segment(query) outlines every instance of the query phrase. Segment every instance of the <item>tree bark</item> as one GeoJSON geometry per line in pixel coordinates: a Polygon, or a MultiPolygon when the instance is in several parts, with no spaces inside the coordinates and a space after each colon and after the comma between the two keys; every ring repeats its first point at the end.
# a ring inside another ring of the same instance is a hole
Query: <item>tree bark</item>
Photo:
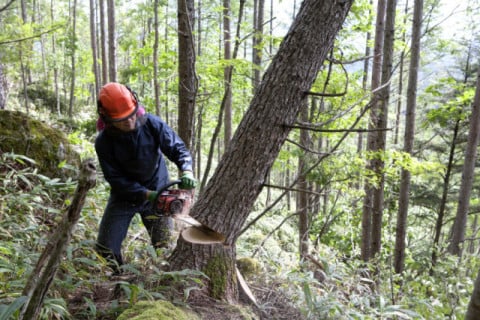
{"type": "MultiPolygon", "coordinates": [[[[423,0],[415,0],[414,7],[414,15],[412,29],[412,40],[411,55],[409,69],[409,77],[407,91],[407,108],[405,124],[404,152],[412,155],[415,131],[415,120],[418,76],[418,72],[420,57],[420,44],[423,10],[423,0]]],[[[403,273],[405,257],[405,239],[407,227],[407,220],[409,201],[410,183],[411,177],[409,169],[402,169],[401,174],[401,180],[399,200],[399,208],[397,216],[397,224],[395,250],[394,263],[395,273],[403,273]]]]}
{"type": "Polygon", "coordinates": [[[471,299],[468,305],[465,320],[475,320],[480,319],[480,269],[479,271],[476,280],[475,279],[474,289],[472,293],[471,299]]]}
{"type": "Polygon", "coordinates": [[[95,80],[95,84],[93,92],[95,97],[94,101],[96,101],[96,95],[99,91],[101,86],[100,85],[100,77],[98,59],[97,37],[96,20],[96,15],[95,0],[89,0],[90,8],[90,22],[91,44],[93,65],[92,67],[94,75],[95,80]]]}
{"type": "Polygon", "coordinates": [[[70,119],[74,118],[73,117],[73,108],[75,100],[75,84],[76,76],[75,78],[76,62],[75,58],[76,50],[76,18],[77,0],[74,0],[72,6],[72,14],[71,18],[72,22],[72,32],[71,36],[72,40],[71,55],[70,60],[71,58],[71,73],[70,92],[69,107],[68,114],[70,119]]]}
{"type": "MultiPolygon", "coordinates": [[[[385,33],[383,53],[382,72],[382,88],[379,92],[379,114],[376,128],[381,130],[376,132],[376,153],[384,153],[386,149],[386,137],[388,117],[388,109],[390,90],[389,84],[392,73],[393,51],[395,24],[395,17],[397,0],[388,0],[385,21],[385,33]]],[[[384,191],[385,179],[384,170],[385,164],[382,156],[378,155],[374,160],[374,171],[377,178],[377,185],[374,189],[372,220],[372,236],[371,243],[372,257],[381,252],[381,241],[383,220],[384,202],[384,191]]]]}
{"type": "MultiPolygon", "coordinates": [[[[403,78],[405,58],[405,53],[406,47],[404,47],[400,55],[399,68],[398,91],[398,97],[395,122],[394,143],[396,145],[398,144],[399,134],[400,121],[402,106],[403,84],[404,83],[403,78]]],[[[403,24],[407,26],[408,8],[408,0],[405,3],[403,24]]],[[[407,44],[406,37],[406,30],[403,30],[402,35],[402,41],[407,44]]]]}
{"type": "MultiPolygon", "coordinates": [[[[226,149],[231,139],[232,135],[232,100],[231,75],[230,77],[231,68],[228,64],[224,68],[224,75],[225,97],[224,128],[224,145],[226,149]]],[[[231,30],[230,26],[231,14],[230,0],[223,0],[223,32],[224,60],[228,63],[231,59],[231,30]]]]}
{"type": "Polygon", "coordinates": [[[253,88],[256,88],[260,84],[261,71],[263,44],[263,32],[264,16],[264,12],[265,0],[255,0],[254,17],[254,35],[252,39],[252,60],[254,69],[253,72],[253,88]]]}
{"type": "Polygon", "coordinates": [[[6,109],[6,105],[8,98],[8,91],[9,93],[7,79],[5,73],[5,65],[1,63],[0,64],[0,110],[2,110],[6,109]]]}
{"type": "Polygon", "coordinates": [[[179,74],[179,88],[178,125],[178,131],[179,135],[185,143],[188,149],[192,149],[194,124],[194,118],[195,100],[198,85],[195,70],[195,47],[193,35],[194,15],[194,0],[177,0],[178,9],[178,48],[179,64],[178,68],[179,74]]]}
{"type": "Polygon", "coordinates": [[[107,9],[108,31],[108,59],[109,63],[108,68],[109,72],[108,77],[109,81],[113,82],[117,81],[117,73],[116,54],[115,21],[115,0],[107,0],[107,9]]]}
{"type": "Polygon", "coordinates": [[[432,251],[432,257],[431,261],[432,267],[429,274],[433,274],[433,268],[436,264],[438,255],[439,246],[441,233],[444,222],[445,213],[447,205],[447,200],[449,191],[450,183],[450,179],[453,169],[457,138],[460,127],[460,120],[457,120],[454,127],[452,141],[450,145],[449,155],[449,159],[446,168],[446,172],[443,181],[442,196],[438,212],[434,234],[433,246],[432,251]]]}
{"type": "Polygon", "coordinates": [[[470,195],[472,190],[477,149],[480,130],[480,67],[477,74],[475,98],[472,107],[472,113],[470,119],[470,125],[467,145],[465,153],[463,169],[456,216],[452,231],[451,241],[447,250],[452,254],[460,256],[462,252],[461,246],[465,239],[465,233],[467,221],[467,216],[469,208],[470,195]]]}
{"type": "Polygon", "coordinates": [[[106,25],[105,18],[105,0],[99,0],[100,21],[101,51],[101,55],[102,65],[101,63],[102,71],[102,76],[101,85],[105,84],[108,80],[108,69],[109,71],[108,62],[108,46],[106,25]]]}
{"type": "MultiPolygon", "coordinates": [[[[377,5],[376,24],[374,43],[374,54],[372,72],[371,87],[372,91],[376,90],[380,85],[381,76],[382,56],[384,36],[385,26],[384,28],[386,7],[386,0],[379,0],[377,5]]],[[[363,206],[362,221],[362,233],[361,254],[363,261],[368,261],[372,256],[372,252],[371,243],[373,204],[374,184],[367,179],[365,182],[365,194],[363,206]]],[[[373,95],[373,107],[370,113],[369,132],[367,136],[367,151],[372,152],[377,149],[374,130],[377,124],[379,115],[377,100],[378,92],[373,95]]],[[[373,161],[369,161],[367,165],[367,170],[373,170],[373,161]]]]}
{"type": "MultiPolygon", "coordinates": [[[[299,232],[299,246],[300,260],[309,253],[309,222],[308,215],[309,211],[308,204],[308,195],[305,191],[309,189],[305,172],[307,165],[307,151],[304,151],[298,160],[298,169],[299,173],[298,184],[298,188],[303,191],[297,192],[297,211],[299,214],[298,228],[299,232]]],[[[307,129],[300,129],[300,139],[299,144],[307,148],[309,147],[309,134],[307,129]]],[[[302,122],[308,122],[308,108],[305,104],[300,111],[300,118],[302,122]]]]}
{"type": "Polygon", "coordinates": [[[96,169],[93,159],[87,159],[81,165],[79,179],[74,197],[68,211],[59,224],[57,229],[48,242],[28,280],[22,294],[28,298],[21,311],[20,319],[30,320],[34,320],[39,318],[42,305],[48,290],[53,281],[66,249],[72,237],[74,228],[80,217],[80,214],[84,204],[88,190],[95,186],[96,180],[96,169]]]}
{"type": "Polygon", "coordinates": [[[173,269],[194,268],[200,270],[208,270],[212,265],[217,267],[218,271],[209,283],[210,292],[221,283],[221,289],[215,297],[235,302],[238,298],[234,267],[235,255],[235,243],[258,195],[261,191],[267,174],[287,137],[300,109],[307,101],[309,91],[319,71],[350,8],[352,1],[327,1],[305,0],[298,14],[264,76],[245,115],[242,120],[216,170],[197,202],[191,210],[191,215],[203,224],[226,236],[225,243],[198,247],[188,244],[181,236],[170,260],[170,264],[173,269]]]}
{"type": "Polygon", "coordinates": [[[160,90],[158,78],[158,59],[159,37],[159,20],[158,16],[159,0],[154,0],[154,34],[153,57],[153,82],[154,86],[153,91],[154,89],[155,112],[157,116],[160,116],[160,90]]]}

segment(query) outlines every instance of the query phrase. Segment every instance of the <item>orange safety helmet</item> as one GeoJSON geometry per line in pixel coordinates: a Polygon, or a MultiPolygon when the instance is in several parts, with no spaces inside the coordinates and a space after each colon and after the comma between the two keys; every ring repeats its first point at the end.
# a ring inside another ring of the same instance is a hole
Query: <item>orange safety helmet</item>
{"type": "Polygon", "coordinates": [[[137,113],[138,107],[138,101],[135,93],[128,87],[115,82],[111,82],[104,85],[99,92],[98,107],[98,112],[105,122],[117,122],[122,121],[137,113]]]}

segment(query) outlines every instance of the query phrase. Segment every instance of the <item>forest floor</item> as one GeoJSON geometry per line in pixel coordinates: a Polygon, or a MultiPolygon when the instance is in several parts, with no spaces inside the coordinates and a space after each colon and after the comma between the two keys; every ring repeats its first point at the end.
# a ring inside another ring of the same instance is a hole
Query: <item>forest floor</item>
{"type": "MultiPolygon", "coordinates": [[[[239,303],[234,305],[224,301],[215,300],[200,290],[192,290],[185,302],[184,291],[174,285],[170,286],[167,282],[160,285],[164,288],[161,295],[173,304],[194,313],[199,319],[212,320],[230,320],[265,319],[288,320],[304,319],[303,315],[287,296],[278,288],[283,284],[279,283],[267,285],[255,282],[255,286],[250,288],[256,300],[256,305],[241,293],[239,303]],[[169,291],[164,289],[170,287],[169,291]]],[[[90,288],[79,288],[68,297],[68,309],[74,319],[83,320],[92,319],[92,315],[85,310],[95,309],[95,319],[106,320],[115,320],[122,312],[129,307],[129,302],[122,285],[130,284],[143,286],[144,277],[123,275],[116,277],[112,277],[106,281],[91,284],[90,288]]]]}

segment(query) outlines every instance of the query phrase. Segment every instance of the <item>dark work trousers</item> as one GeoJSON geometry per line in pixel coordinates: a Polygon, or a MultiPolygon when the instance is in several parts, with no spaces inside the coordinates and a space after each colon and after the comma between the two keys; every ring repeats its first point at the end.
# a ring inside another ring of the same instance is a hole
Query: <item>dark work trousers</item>
{"type": "Polygon", "coordinates": [[[147,230],[151,240],[152,245],[156,248],[160,248],[168,246],[171,237],[173,226],[173,222],[170,217],[162,216],[157,216],[153,214],[150,202],[146,201],[142,204],[138,205],[123,201],[112,196],[110,197],[100,224],[96,247],[98,253],[109,260],[114,271],[119,271],[117,267],[123,264],[123,260],[121,252],[122,243],[125,238],[132,219],[136,213],[140,214],[143,223],[147,230]]]}

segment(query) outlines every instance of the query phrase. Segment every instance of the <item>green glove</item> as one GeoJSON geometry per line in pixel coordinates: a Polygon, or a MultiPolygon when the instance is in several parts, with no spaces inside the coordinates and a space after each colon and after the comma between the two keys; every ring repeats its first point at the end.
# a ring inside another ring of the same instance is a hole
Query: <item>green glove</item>
{"type": "Polygon", "coordinates": [[[153,202],[157,199],[158,193],[159,192],[153,191],[149,191],[147,195],[147,199],[150,203],[154,204],[153,202]]]}
{"type": "Polygon", "coordinates": [[[190,171],[184,171],[182,174],[181,178],[180,176],[181,183],[179,186],[180,189],[191,189],[195,188],[197,184],[197,180],[194,177],[192,172],[190,171]]]}

